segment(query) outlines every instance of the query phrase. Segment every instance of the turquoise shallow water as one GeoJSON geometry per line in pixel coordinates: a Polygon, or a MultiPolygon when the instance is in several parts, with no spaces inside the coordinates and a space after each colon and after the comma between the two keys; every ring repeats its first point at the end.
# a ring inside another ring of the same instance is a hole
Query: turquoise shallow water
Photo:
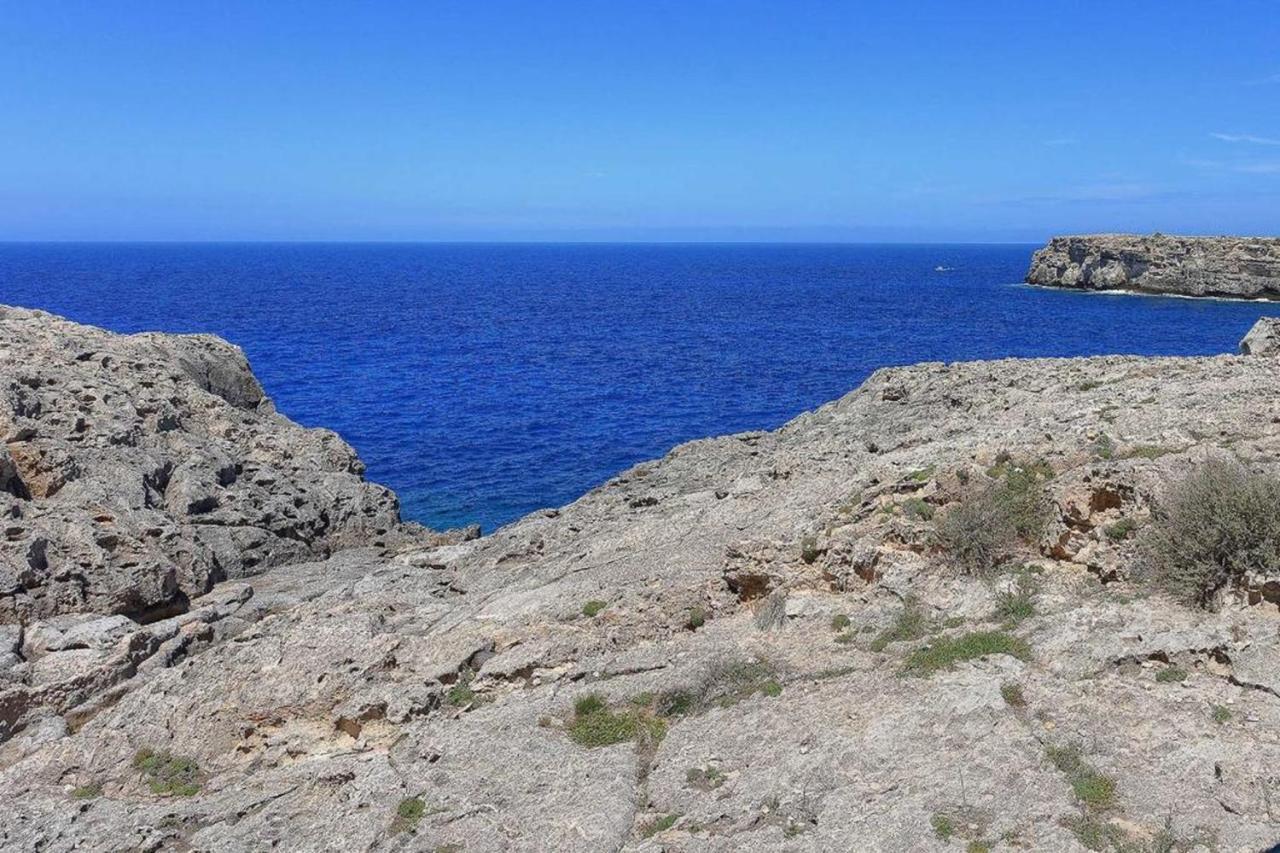
{"type": "Polygon", "coordinates": [[[917,245],[273,244],[0,244],[0,302],[40,308],[115,330],[213,331],[242,346],[279,409],[304,424],[330,426],[344,435],[368,463],[370,477],[398,491],[406,516],[436,527],[479,521],[487,530],[538,507],[564,504],[618,471],[691,438],[778,425],[851,389],[877,367],[926,360],[1113,353],[1205,354],[1229,351],[1259,315],[1280,313],[1276,304],[1071,293],[1019,286],[1034,246],[917,245]]]}

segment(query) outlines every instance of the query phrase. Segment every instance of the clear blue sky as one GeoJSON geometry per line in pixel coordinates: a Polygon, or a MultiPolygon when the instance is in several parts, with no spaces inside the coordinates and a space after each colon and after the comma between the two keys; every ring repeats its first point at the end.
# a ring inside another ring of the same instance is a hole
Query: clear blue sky
{"type": "Polygon", "coordinates": [[[595,239],[1039,240],[1052,233],[1103,230],[1280,234],[1280,3],[1189,0],[1106,2],[706,2],[702,0],[470,2],[0,2],[0,239],[306,240],[595,239]]]}

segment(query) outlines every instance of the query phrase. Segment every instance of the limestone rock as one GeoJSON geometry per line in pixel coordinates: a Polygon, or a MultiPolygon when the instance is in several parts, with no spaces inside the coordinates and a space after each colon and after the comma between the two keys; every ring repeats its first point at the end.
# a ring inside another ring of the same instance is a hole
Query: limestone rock
{"type": "Polygon", "coordinates": [[[1263,317],[1258,320],[1240,343],[1239,350],[1241,354],[1273,357],[1280,354],[1280,318],[1270,317],[1263,317]]]}
{"type": "MultiPolygon", "coordinates": [[[[1230,355],[1210,358],[1109,357],[925,364],[879,371],[857,390],[774,431],[694,441],[624,473],[560,510],[537,512],[484,538],[457,536],[403,549],[351,549],[217,584],[182,612],[145,623],[59,616],[0,630],[0,647],[18,660],[0,673],[0,850],[558,851],[945,851],[974,841],[1002,849],[1082,851],[1103,838],[1116,849],[1263,850],[1275,843],[1280,761],[1277,602],[1265,574],[1217,613],[1186,608],[1134,582],[1137,542],[1166,486],[1198,462],[1229,452],[1273,472],[1280,457],[1280,375],[1266,359],[1230,355]],[[1017,471],[1039,472],[1050,516],[1043,537],[1017,545],[1005,574],[977,579],[954,567],[931,534],[961,503],[1017,471]],[[1091,811],[1048,751],[1071,748],[1113,787],[1110,803],[1091,811]],[[1026,645],[958,659],[925,673],[919,665],[973,635],[1004,634],[1026,645]],[[139,750],[171,754],[192,780],[179,790],[134,763],[139,750]],[[616,716],[584,731],[574,705],[592,693],[616,716]],[[1011,616],[1008,596],[1019,591],[1033,606],[1011,616]],[[956,835],[944,843],[933,828],[944,817],[956,835]]],[[[175,500],[179,509],[226,488],[199,476],[235,454],[213,447],[175,500]]]]}
{"type": "Polygon", "coordinates": [[[1056,237],[1034,254],[1026,281],[1032,284],[1090,290],[1121,290],[1184,295],[1280,299],[1280,238],[1190,237],[1104,234],[1096,235],[1056,237]]]}
{"type": "Polygon", "coordinates": [[[0,306],[0,511],[4,517],[0,551],[0,622],[75,612],[121,613],[148,619],[208,590],[218,580],[252,575],[279,563],[324,557],[339,546],[371,543],[388,536],[398,523],[398,504],[392,492],[362,480],[363,467],[352,449],[331,431],[303,429],[275,413],[239,349],[211,335],[116,335],[35,311],[0,306]]]}

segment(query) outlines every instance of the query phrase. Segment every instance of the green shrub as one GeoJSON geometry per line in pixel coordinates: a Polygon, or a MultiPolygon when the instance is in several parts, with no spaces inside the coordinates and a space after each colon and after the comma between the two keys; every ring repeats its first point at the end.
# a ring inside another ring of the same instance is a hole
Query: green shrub
{"type": "Polygon", "coordinates": [[[967,844],[966,853],[991,853],[991,847],[987,842],[975,840],[967,844]]]}
{"type": "Polygon", "coordinates": [[[925,521],[929,521],[933,519],[935,512],[934,507],[926,501],[920,498],[912,497],[902,502],[901,506],[905,515],[909,518],[925,521]]]}
{"type": "Polygon", "coordinates": [[[1157,672],[1156,681],[1162,683],[1180,683],[1188,677],[1187,671],[1177,666],[1169,666],[1157,672]]]}
{"type": "Polygon", "coordinates": [[[71,793],[72,798],[84,800],[87,799],[94,799],[101,795],[103,790],[101,784],[97,783],[90,783],[76,787],[71,793]]]}
{"type": "Polygon", "coordinates": [[[838,614],[832,618],[831,623],[832,630],[841,631],[848,629],[851,625],[851,621],[850,617],[844,614],[838,614]]]}
{"type": "Polygon", "coordinates": [[[147,779],[151,791],[156,794],[168,796],[192,796],[199,792],[200,768],[194,760],[183,756],[176,756],[167,751],[156,751],[149,748],[142,748],[135,753],[132,764],[147,779]]]}
{"type": "Polygon", "coordinates": [[[607,608],[607,602],[600,600],[588,600],[582,607],[581,611],[583,615],[589,618],[594,617],[607,608]]]}
{"type": "Polygon", "coordinates": [[[1103,460],[1110,460],[1114,458],[1115,454],[1115,446],[1114,441],[1105,433],[1100,435],[1095,441],[1093,445],[1093,451],[1096,456],[1103,460]]]}
{"type": "Polygon", "coordinates": [[[807,564],[811,564],[815,562],[823,551],[819,548],[816,536],[809,535],[803,537],[801,541],[801,559],[807,564]]]}
{"type": "Polygon", "coordinates": [[[1114,542],[1122,541],[1126,539],[1137,529],[1138,525],[1134,519],[1125,517],[1120,519],[1114,523],[1103,528],[1103,531],[1107,538],[1114,542]]]}
{"type": "Polygon", "coordinates": [[[463,668],[459,673],[457,682],[447,691],[445,698],[446,703],[453,707],[464,708],[485,703],[488,699],[474,691],[472,687],[476,672],[468,668],[463,668]]]}
{"type": "Polygon", "coordinates": [[[986,574],[1004,559],[1018,540],[1033,541],[1039,538],[1048,520],[1049,506],[1043,483],[1052,476],[1052,469],[1042,461],[1023,466],[999,465],[997,482],[986,489],[963,499],[942,518],[935,533],[935,541],[961,569],[971,574],[986,574]]]}
{"type": "Polygon", "coordinates": [[[706,610],[698,605],[689,610],[686,625],[690,630],[696,630],[704,626],[706,621],[706,610]]]}
{"type": "Polygon", "coordinates": [[[1213,460],[1202,464],[1174,486],[1147,529],[1144,559],[1147,575],[1156,585],[1184,602],[1210,607],[1221,590],[1239,584],[1249,572],[1273,576],[1280,573],[1280,479],[1270,475],[1251,472],[1238,463],[1213,460]]]}
{"type": "Polygon", "coordinates": [[[714,767],[689,768],[686,773],[686,780],[689,785],[700,791],[707,791],[714,790],[722,786],[725,781],[725,776],[720,770],[714,767]]]}
{"type": "Polygon", "coordinates": [[[403,799],[398,803],[391,827],[391,833],[396,834],[403,832],[414,832],[426,811],[425,803],[420,797],[408,797],[403,799]]]}
{"type": "Polygon", "coordinates": [[[884,651],[891,642],[905,642],[918,639],[928,634],[933,626],[916,598],[909,596],[904,601],[904,606],[892,625],[872,640],[869,647],[872,651],[879,652],[884,651]]]}
{"type": "Polygon", "coordinates": [[[940,839],[944,841],[949,840],[955,833],[955,827],[953,821],[948,815],[941,813],[935,813],[931,818],[931,825],[935,835],[940,839]]]}
{"type": "Polygon", "coordinates": [[[1176,448],[1154,445],[1139,445],[1126,452],[1123,458],[1141,458],[1150,460],[1154,460],[1170,454],[1178,452],[1176,448]]]}
{"type": "Polygon", "coordinates": [[[1224,724],[1230,720],[1232,716],[1231,712],[1227,707],[1220,705],[1214,705],[1211,716],[1212,720],[1216,723],[1220,724],[1224,724]]]}
{"type": "Polygon", "coordinates": [[[960,662],[1002,653],[1026,661],[1032,656],[1030,646],[1023,640],[1001,631],[970,632],[957,638],[938,637],[930,645],[916,650],[907,659],[903,668],[903,674],[926,676],[953,667],[960,662]]]}
{"type": "Polygon", "coordinates": [[[1001,685],[1001,695],[1008,706],[1015,708],[1023,708],[1027,704],[1022,687],[1015,683],[1010,682],[1001,685]]]}

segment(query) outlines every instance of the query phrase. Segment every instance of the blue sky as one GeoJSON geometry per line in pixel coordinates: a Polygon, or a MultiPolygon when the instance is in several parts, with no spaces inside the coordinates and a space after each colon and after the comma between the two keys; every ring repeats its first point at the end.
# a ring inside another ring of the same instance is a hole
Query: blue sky
{"type": "Polygon", "coordinates": [[[291,3],[265,3],[0,2],[0,239],[213,240],[687,239],[1037,241],[1053,233],[1108,230],[1280,234],[1280,5],[1274,2],[857,2],[605,2],[291,3]]]}

